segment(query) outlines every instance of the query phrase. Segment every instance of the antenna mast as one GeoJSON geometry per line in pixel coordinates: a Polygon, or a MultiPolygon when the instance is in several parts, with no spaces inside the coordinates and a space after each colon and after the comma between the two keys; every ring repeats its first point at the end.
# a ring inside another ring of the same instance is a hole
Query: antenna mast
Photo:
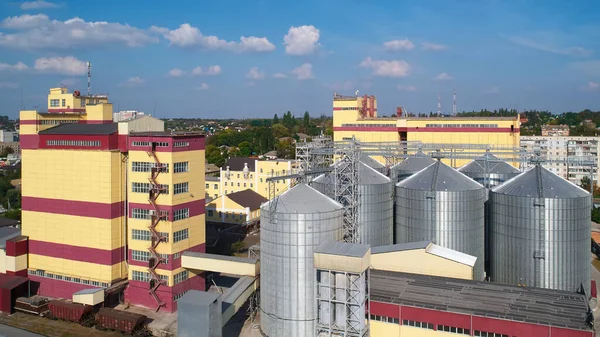
{"type": "Polygon", "coordinates": [[[87,95],[90,96],[91,96],[91,64],[88,60],[87,65],[87,74],[88,86],[87,95]]]}
{"type": "Polygon", "coordinates": [[[456,95],[455,88],[453,91],[453,115],[456,115],[457,114],[457,110],[456,95]]]}
{"type": "Polygon", "coordinates": [[[439,92],[438,95],[438,112],[437,110],[438,115],[441,115],[441,98],[439,92]]]}

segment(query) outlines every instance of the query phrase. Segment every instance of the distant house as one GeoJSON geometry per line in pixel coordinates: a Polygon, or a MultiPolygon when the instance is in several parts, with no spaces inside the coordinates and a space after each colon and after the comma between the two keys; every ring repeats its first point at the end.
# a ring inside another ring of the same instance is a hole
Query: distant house
{"type": "Polygon", "coordinates": [[[264,157],[269,160],[274,160],[278,158],[277,155],[277,151],[273,150],[275,151],[270,151],[264,154],[264,157]]]}
{"type": "Polygon", "coordinates": [[[543,125],[542,124],[541,129],[542,136],[569,136],[570,132],[569,126],[567,125],[543,125]]]}
{"type": "Polygon", "coordinates": [[[247,189],[242,191],[220,196],[206,204],[206,221],[214,223],[230,225],[241,224],[256,221],[260,218],[260,207],[267,199],[250,189],[247,189]]]}

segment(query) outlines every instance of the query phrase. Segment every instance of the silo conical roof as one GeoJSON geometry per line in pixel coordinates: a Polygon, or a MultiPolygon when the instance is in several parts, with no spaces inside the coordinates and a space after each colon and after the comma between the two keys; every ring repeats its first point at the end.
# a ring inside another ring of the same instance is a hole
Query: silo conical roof
{"type": "MultiPolygon", "coordinates": [[[[389,183],[391,180],[387,177],[365,163],[359,162],[358,169],[359,167],[359,184],[363,185],[376,184],[380,184],[389,183]]],[[[329,183],[333,184],[333,180],[334,172],[319,176],[313,180],[320,183],[329,183]]]]}
{"type": "Polygon", "coordinates": [[[436,160],[427,155],[421,151],[417,151],[414,156],[407,157],[406,159],[392,167],[392,170],[407,171],[419,171],[423,169],[436,162],[436,160]]]}
{"type": "MultiPolygon", "coordinates": [[[[457,170],[464,173],[468,172],[471,173],[479,173],[484,174],[486,173],[484,168],[485,160],[498,160],[498,157],[488,152],[482,156],[477,158],[465,165],[457,170]]],[[[492,161],[488,163],[488,167],[489,173],[494,174],[517,174],[521,172],[518,169],[511,165],[503,161],[492,161]]]]}
{"type": "Polygon", "coordinates": [[[385,165],[376,160],[372,157],[366,154],[361,154],[360,159],[360,161],[364,163],[370,167],[376,169],[380,169],[385,168],[385,165]]]}
{"type": "MultiPolygon", "coordinates": [[[[277,197],[276,212],[279,213],[300,213],[309,214],[335,211],[344,208],[341,204],[328,197],[315,189],[305,184],[299,184],[287,191],[277,197]]],[[[263,205],[262,208],[268,210],[270,202],[275,202],[275,200],[271,200],[263,205]]]]}
{"type": "Polygon", "coordinates": [[[444,191],[458,191],[482,189],[483,186],[462,173],[445,164],[440,161],[435,161],[434,163],[425,168],[399,183],[395,186],[419,190],[444,191]]]}
{"type": "Polygon", "coordinates": [[[562,199],[586,197],[590,195],[587,191],[567,180],[559,176],[538,164],[534,167],[507,181],[503,184],[491,190],[495,193],[517,196],[537,198],[553,198],[562,199]]]}

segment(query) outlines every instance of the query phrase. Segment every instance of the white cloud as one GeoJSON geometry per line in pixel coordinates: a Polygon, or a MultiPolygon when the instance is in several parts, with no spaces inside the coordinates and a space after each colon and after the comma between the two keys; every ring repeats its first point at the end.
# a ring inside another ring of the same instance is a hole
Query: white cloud
{"type": "Polygon", "coordinates": [[[248,72],[245,77],[252,80],[256,80],[263,79],[265,76],[264,72],[261,71],[257,68],[259,67],[252,67],[248,72]]]}
{"type": "Polygon", "coordinates": [[[132,87],[141,85],[145,83],[145,80],[142,78],[137,76],[135,77],[131,77],[124,82],[119,85],[121,87],[132,87]]]}
{"type": "Polygon", "coordinates": [[[185,23],[173,31],[163,27],[151,26],[151,31],[162,34],[164,38],[168,40],[172,46],[183,47],[197,47],[209,50],[226,50],[236,52],[269,52],[275,50],[275,46],[265,37],[258,37],[252,36],[248,37],[242,36],[239,41],[228,41],[221,39],[216,36],[209,36],[203,35],[201,31],[197,28],[185,23]]]}
{"type": "Polygon", "coordinates": [[[405,38],[406,39],[400,40],[395,40],[389,41],[384,43],[383,46],[385,50],[410,50],[414,49],[415,45],[409,40],[405,38]]]}
{"type": "Polygon", "coordinates": [[[484,90],[483,92],[487,94],[495,94],[500,92],[500,89],[498,87],[494,86],[495,87],[491,87],[484,90]]]}
{"type": "Polygon", "coordinates": [[[314,53],[320,46],[318,42],[320,37],[320,31],[312,25],[305,25],[297,27],[292,26],[284,37],[285,50],[286,54],[293,55],[305,55],[314,53]]]}
{"type": "Polygon", "coordinates": [[[585,86],[581,87],[582,91],[594,91],[600,89],[600,83],[596,82],[590,81],[585,86]]]}
{"type": "Polygon", "coordinates": [[[22,62],[17,62],[17,63],[13,65],[6,63],[1,63],[0,61],[0,71],[5,71],[3,70],[12,71],[22,71],[28,69],[28,66],[26,65],[22,62]]]}
{"type": "Polygon", "coordinates": [[[373,70],[373,74],[377,76],[392,77],[404,77],[408,76],[410,69],[410,65],[406,61],[400,60],[394,60],[390,61],[382,60],[372,60],[371,57],[368,57],[360,63],[360,67],[370,68],[373,70]]]}
{"type": "Polygon", "coordinates": [[[439,51],[447,49],[447,47],[446,45],[430,43],[428,42],[423,42],[422,44],[422,48],[425,50],[435,51],[439,51]]]}
{"type": "Polygon", "coordinates": [[[275,73],[274,75],[273,73],[273,78],[278,78],[280,79],[289,77],[286,74],[282,73],[275,73]]]}
{"type": "Polygon", "coordinates": [[[515,44],[525,47],[538,50],[555,54],[573,56],[588,56],[592,54],[592,51],[580,46],[560,47],[548,42],[540,42],[540,40],[536,40],[521,36],[500,36],[515,44]]]}
{"type": "Polygon", "coordinates": [[[87,73],[87,66],[86,62],[79,60],[72,56],[67,56],[65,57],[51,57],[47,58],[43,57],[36,60],[35,61],[34,67],[37,71],[42,72],[58,74],[73,75],[82,75],[87,73]]]}
{"type": "Polygon", "coordinates": [[[433,79],[437,81],[452,80],[455,78],[453,77],[447,73],[444,72],[439,74],[433,79]]]}
{"type": "Polygon", "coordinates": [[[222,72],[222,68],[218,65],[213,65],[205,69],[199,66],[193,69],[191,73],[192,75],[199,76],[214,76],[219,74],[222,72]]]}
{"type": "Polygon", "coordinates": [[[204,83],[201,83],[201,85],[195,88],[198,90],[203,90],[201,91],[208,90],[210,88],[208,84],[204,83]]]}
{"type": "Polygon", "coordinates": [[[51,8],[56,8],[60,7],[60,5],[55,3],[48,2],[43,0],[35,0],[37,1],[33,1],[23,2],[20,7],[23,10],[46,9],[51,8]]]}
{"type": "Polygon", "coordinates": [[[412,92],[416,91],[416,87],[412,85],[397,85],[397,89],[401,91],[405,91],[412,92]]]}
{"type": "Polygon", "coordinates": [[[305,80],[314,78],[314,76],[312,73],[312,65],[309,63],[305,63],[300,66],[292,70],[292,73],[297,76],[295,77],[299,80],[305,80]]]}
{"type": "Polygon", "coordinates": [[[19,87],[19,84],[14,82],[0,82],[0,89],[15,89],[19,87]]]}
{"type": "Polygon", "coordinates": [[[25,49],[69,49],[81,47],[94,48],[100,48],[112,45],[123,45],[129,47],[137,47],[158,42],[158,38],[151,35],[148,30],[140,29],[126,24],[105,22],[87,22],[77,17],[64,21],[50,20],[48,16],[43,14],[32,15],[24,14],[24,15],[6,18],[0,23],[0,27],[16,31],[12,33],[0,33],[0,46],[5,47],[25,49]]]}
{"type": "Polygon", "coordinates": [[[185,73],[184,71],[178,68],[174,68],[169,71],[168,75],[172,77],[179,77],[184,75],[185,73]]]}

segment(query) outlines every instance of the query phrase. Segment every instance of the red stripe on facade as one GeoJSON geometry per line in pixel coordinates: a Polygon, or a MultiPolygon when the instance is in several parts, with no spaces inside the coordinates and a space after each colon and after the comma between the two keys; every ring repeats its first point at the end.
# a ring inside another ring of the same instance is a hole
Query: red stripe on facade
{"type": "Polygon", "coordinates": [[[333,131],[359,131],[380,132],[398,132],[399,130],[398,128],[394,127],[367,127],[353,126],[351,127],[347,126],[343,126],[341,127],[335,127],[334,126],[333,131]]]}
{"type": "Polygon", "coordinates": [[[23,236],[18,236],[20,237],[13,238],[6,241],[6,256],[16,257],[19,256],[24,255],[28,253],[28,238],[23,236]]]}
{"type": "Polygon", "coordinates": [[[401,306],[402,314],[400,319],[432,323],[436,325],[442,325],[466,329],[470,329],[471,326],[470,315],[439,311],[427,309],[404,306],[401,306]]]}
{"type": "Polygon", "coordinates": [[[120,247],[112,250],[107,250],[63,244],[33,240],[29,240],[29,253],[49,257],[65,259],[74,261],[106,265],[114,265],[124,261],[124,248],[120,247]]]}
{"type": "Polygon", "coordinates": [[[449,132],[460,133],[464,132],[475,133],[518,133],[521,131],[517,128],[482,128],[474,128],[464,127],[466,128],[458,127],[444,127],[440,128],[436,127],[415,127],[413,128],[403,128],[402,132],[403,131],[412,132],[449,132]]]}
{"type": "Polygon", "coordinates": [[[118,137],[117,133],[110,135],[47,135],[45,134],[39,135],[39,143],[38,147],[41,149],[59,149],[82,150],[111,150],[118,149],[118,137]],[[53,141],[82,142],[99,142],[99,146],[79,145],[51,145],[53,141]]]}
{"type": "Polygon", "coordinates": [[[124,153],[128,151],[128,135],[118,135],[118,147],[121,152],[124,153]]]}
{"type": "Polygon", "coordinates": [[[83,108],[50,108],[49,110],[48,108],[48,113],[69,113],[76,112],[81,113],[81,112],[85,113],[87,109],[83,108]]]}
{"type": "Polygon", "coordinates": [[[36,125],[40,122],[37,120],[19,120],[19,124],[22,125],[36,125]]]}
{"type": "Polygon", "coordinates": [[[147,152],[151,150],[150,146],[138,146],[134,145],[134,142],[146,142],[167,143],[167,146],[155,146],[155,152],[179,152],[199,150],[205,150],[205,135],[181,136],[135,136],[129,135],[127,144],[129,151],[142,151],[147,152]],[[181,142],[189,143],[189,146],[175,146],[175,143],[179,143],[181,142]]]}
{"type": "Polygon", "coordinates": [[[18,276],[24,277],[28,277],[28,274],[27,269],[22,269],[24,270],[16,271],[17,272],[9,271],[7,269],[6,273],[7,275],[18,276]]]}
{"type": "Polygon", "coordinates": [[[383,316],[400,319],[400,310],[398,305],[394,304],[384,303],[380,302],[370,301],[370,311],[371,315],[378,315],[383,316]]]}
{"type": "Polygon", "coordinates": [[[35,134],[26,135],[22,134],[19,137],[20,145],[21,149],[37,149],[39,145],[39,135],[35,134]]]}
{"type": "MultiPolygon", "coordinates": [[[[205,289],[205,278],[201,275],[196,275],[171,287],[167,286],[160,286],[157,290],[157,295],[166,305],[160,310],[167,312],[175,312],[177,309],[177,303],[173,299],[173,297],[185,291],[193,290],[204,291],[205,289]]],[[[157,304],[153,297],[149,294],[149,283],[145,282],[130,280],[125,292],[125,301],[135,305],[142,306],[154,309],[157,304]]]]}
{"type": "MultiPolygon", "coordinates": [[[[169,212],[168,221],[173,221],[174,212],[181,209],[189,208],[189,216],[192,217],[200,215],[205,214],[205,199],[198,199],[200,200],[193,201],[172,206],[158,205],[158,209],[161,211],[165,211],[169,212]]],[[[130,202],[128,206],[129,212],[129,217],[132,218],[132,213],[134,208],[149,210],[153,210],[154,209],[152,205],[148,203],[134,203],[130,202]]]]}
{"type": "Polygon", "coordinates": [[[113,122],[113,120],[80,120],[79,123],[82,124],[112,124],[113,122]]]}
{"type": "MultiPolygon", "coordinates": [[[[344,107],[346,108],[340,107],[333,107],[333,110],[336,111],[341,111],[345,109],[347,111],[359,110],[361,108],[357,107],[344,107]]],[[[376,111],[379,109],[375,108],[374,111],[376,111]]]]}
{"type": "Polygon", "coordinates": [[[32,275],[27,276],[31,282],[31,295],[35,294],[55,298],[72,299],[73,293],[86,289],[94,289],[98,288],[91,285],[87,285],[83,284],[53,279],[32,275]]]}
{"type": "MultiPolygon", "coordinates": [[[[168,254],[168,264],[160,264],[157,269],[164,270],[168,270],[170,271],[175,270],[181,267],[181,256],[174,260],[174,254],[168,254]]],[[[135,266],[148,267],[148,262],[138,261],[134,261],[132,258],[132,250],[128,250],[128,263],[135,266]]],[[[205,244],[201,244],[181,251],[182,254],[185,251],[204,253],[205,251],[205,244]]]]}
{"type": "Polygon", "coordinates": [[[106,219],[114,219],[125,215],[124,210],[124,203],[123,201],[110,204],[105,203],[78,201],[59,199],[43,198],[27,196],[22,196],[22,210],[29,211],[58,214],[106,219]]]}

